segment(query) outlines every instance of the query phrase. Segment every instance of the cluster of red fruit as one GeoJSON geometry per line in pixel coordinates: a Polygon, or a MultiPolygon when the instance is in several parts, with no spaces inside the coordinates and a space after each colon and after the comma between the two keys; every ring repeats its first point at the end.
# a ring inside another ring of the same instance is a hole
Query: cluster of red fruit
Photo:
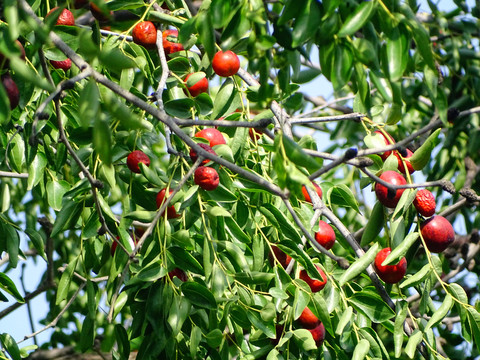
{"type": "MultiPolygon", "coordinates": [[[[210,161],[209,159],[204,159],[194,173],[194,182],[201,188],[208,191],[215,190],[219,184],[219,176],[216,170],[212,167],[207,166],[210,161]]],[[[217,145],[226,144],[226,142],[221,132],[216,129],[211,128],[207,128],[196,133],[194,137],[206,139],[210,144],[199,144],[200,147],[211,154],[216,155],[216,152],[211,148],[217,145]]],[[[141,173],[140,164],[141,163],[148,167],[150,164],[150,159],[147,154],[140,150],[136,150],[127,155],[127,166],[133,173],[141,173]]],[[[165,199],[166,190],[164,187],[157,195],[156,200],[157,208],[161,207],[165,199]]],[[[173,205],[167,208],[167,218],[170,219],[179,217],[173,205]]],[[[198,159],[198,155],[192,147],[190,154],[191,159],[194,163],[198,159]]],[[[170,193],[173,191],[171,188],[170,193]]]]}
{"type": "MultiPolygon", "coordinates": [[[[325,338],[325,329],[323,324],[307,306],[297,320],[299,324],[310,332],[317,346],[321,346],[325,338]]],[[[319,228],[315,235],[315,240],[327,250],[331,249],[335,242],[336,237],[333,229],[330,225],[319,219],[319,228]]],[[[319,265],[315,265],[322,279],[312,279],[303,268],[299,273],[299,278],[307,283],[314,294],[323,289],[327,283],[327,276],[319,265]]],[[[272,246],[272,251],[269,255],[271,267],[274,265],[275,260],[286,269],[292,259],[291,257],[282,251],[276,246],[272,246]]],[[[302,186],[302,192],[306,201],[312,203],[311,199],[305,186],[302,186]]],[[[322,190],[318,184],[312,183],[317,194],[321,199],[322,195],[322,190]]],[[[279,335],[283,329],[281,326],[277,328],[277,339],[274,341],[278,343],[279,335]]]]}
{"type": "MultiPolygon", "coordinates": [[[[220,51],[215,54],[212,61],[212,68],[216,74],[223,77],[227,77],[235,75],[238,71],[240,67],[240,62],[238,56],[233,52],[229,50],[224,52],[220,51]]],[[[147,49],[155,49],[157,40],[157,30],[154,24],[149,21],[144,21],[137,24],[134,28],[132,32],[133,41],[137,44],[143,46],[147,49]]],[[[203,73],[188,73],[184,79],[185,91],[186,94],[195,97],[208,91],[208,80],[203,73]],[[194,82],[188,80],[192,75],[197,75],[194,82]]],[[[182,44],[178,42],[178,31],[174,29],[170,29],[162,32],[162,42],[165,54],[168,55],[185,50],[182,44]]]]}
{"type": "MultiPolygon", "coordinates": [[[[430,252],[439,253],[443,252],[455,239],[455,234],[452,226],[446,218],[435,214],[436,203],[434,195],[428,189],[421,189],[416,194],[413,204],[417,211],[424,219],[420,227],[421,234],[426,246],[430,252]]],[[[397,264],[382,266],[383,260],[391,253],[391,248],[384,248],[376,255],[375,264],[376,271],[381,279],[388,283],[396,283],[400,281],[406,273],[407,265],[406,259],[402,258],[397,264]]],[[[375,192],[378,199],[384,206],[392,209],[396,207],[405,189],[391,190],[380,183],[375,183],[375,192]]],[[[382,173],[380,179],[392,185],[399,186],[407,184],[406,180],[400,173],[390,170],[382,173]]],[[[404,161],[409,174],[414,171],[410,163],[406,158],[410,157],[414,154],[409,150],[407,150],[407,156],[402,159],[396,150],[394,154],[398,159],[398,167],[399,171],[405,174],[405,170],[404,161]]],[[[393,137],[386,133],[376,131],[384,136],[385,144],[389,145],[394,143],[393,137]]],[[[388,151],[380,155],[384,161],[391,155],[392,151],[388,151]]]]}

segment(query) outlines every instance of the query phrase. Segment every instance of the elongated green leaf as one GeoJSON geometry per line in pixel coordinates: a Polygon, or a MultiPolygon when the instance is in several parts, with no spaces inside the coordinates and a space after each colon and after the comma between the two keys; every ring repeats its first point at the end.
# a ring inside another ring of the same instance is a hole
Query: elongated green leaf
{"type": "Polygon", "coordinates": [[[182,248],[178,246],[175,246],[168,248],[168,253],[172,256],[174,264],[184,270],[189,271],[202,275],[204,274],[204,269],[196,259],[189,252],[182,248]]]}
{"type": "Polygon", "coordinates": [[[410,45],[408,36],[406,30],[403,26],[401,27],[393,27],[387,35],[388,37],[386,44],[386,50],[388,65],[388,71],[391,81],[397,81],[402,77],[408,63],[409,54],[408,49],[410,45]]]}
{"type": "Polygon", "coordinates": [[[353,13],[348,16],[337,35],[340,37],[343,37],[352,35],[362,27],[367,22],[374,11],[377,3],[376,1],[364,1],[358,6],[353,13]]]}
{"type": "Polygon", "coordinates": [[[367,245],[371,242],[375,240],[375,239],[384,227],[384,223],[385,217],[383,205],[379,202],[376,202],[373,209],[361,238],[361,245],[362,247],[367,245]]]}
{"type": "Polygon", "coordinates": [[[311,308],[313,312],[323,324],[327,332],[334,336],[333,328],[329,314],[326,302],[322,295],[318,292],[313,296],[311,308]]]}
{"type": "Polygon", "coordinates": [[[10,355],[13,360],[21,360],[20,351],[16,342],[10,335],[6,333],[2,333],[1,335],[0,333],[0,340],[2,344],[5,349],[10,355]]]}
{"type": "Polygon", "coordinates": [[[128,338],[128,335],[124,327],[120,324],[116,324],[115,327],[115,336],[118,348],[118,351],[121,355],[123,359],[128,359],[130,352],[130,342],[128,338]]]}
{"type": "Polygon", "coordinates": [[[291,223],[284,214],[279,211],[276,207],[271,204],[264,204],[259,207],[260,212],[266,217],[269,222],[279,230],[287,237],[297,243],[297,244],[301,242],[301,238],[295,227],[291,223]]]}
{"type": "Polygon", "coordinates": [[[93,79],[87,83],[83,89],[80,94],[79,103],[79,113],[82,116],[79,116],[80,124],[85,128],[93,124],[98,115],[100,94],[97,86],[95,81],[93,79]]]}
{"type": "Polygon", "coordinates": [[[45,155],[38,151],[36,155],[29,167],[29,174],[27,182],[27,190],[30,190],[39,183],[43,176],[45,168],[47,164],[47,159],[45,155]]]}
{"type": "Polygon", "coordinates": [[[401,354],[404,336],[404,322],[406,318],[407,314],[407,308],[408,304],[404,301],[400,302],[397,302],[396,306],[397,310],[397,315],[395,319],[394,328],[394,339],[395,357],[399,358],[401,354]]]}
{"type": "Polygon", "coordinates": [[[57,290],[56,305],[59,305],[62,301],[66,299],[70,286],[72,280],[73,274],[77,265],[78,259],[79,257],[77,256],[68,264],[60,279],[57,290]]]}
{"type": "Polygon", "coordinates": [[[14,297],[18,302],[23,303],[24,301],[23,297],[21,295],[18,291],[13,281],[5,274],[0,272],[0,288],[8,293],[14,297]]]}
{"type": "Polygon", "coordinates": [[[60,211],[62,207],[62,200],[65,193],[70,190],[71,186],[68,182],[63,180],[57,181],[49,180],[46,186],[48,203],[50,207],[57,211],[60,211]]]}
{"type": "Polygon", "coordinates": [[[406,288],[412,286],[414,286],[420,283],[429,275],[431,270],[429,264],[427,264],[421,268],[416,274],[410,277],[401,283],[400,288],[406,288]]]}
{"type": "Polygon", "coordinates": [[[370,345],[369,341],[365,339],[361,339],[356,346],[352,356],[352,360],[363,360],[369,351],[370,349],[370,345]]]}
{"type": "Polygon", "coordinates": [[[306,329],[297,329],[293,331],[293,338],[294,340],[303,351],[311,351],[317,349],[317,345],[313,339],[312,334],[306,329]]]}
{"type": "Polygon", "coordinates": [[[46,261],[47,259],[44,249],[44,240],[40,234],[35,230],[27,228],[25,232],[28,236],[32,242],[39,255],[43,257],[46,261]]]}
{"type": "Polygon", "coordinates": [[[347,42],[346,44],[339,44],[335,47],[334,51],[335,51],[332,65],[331,80],[333,86],[336,91],[340,90],[349,82],[354,69],[353,62],[354,58],[352,50],[347,42]]]}
{"type": "Polygon", "coordinates": [[[418,238],[419,237],[419,233],[415,232],[407,235],[400,245],[398,246],[394,249],[392,251],[383,262],[382,265],[383,266],[391,264],[396,264],[403,257],[404,257],[410,248],[415,242],[418,238]]]}
{"type": "Polygon", "coordinates": [[[342,207],[350,207],[360,214],[360,211],[357,200],[350,189],[345,184],[341,184],[332,187],[328,189],[327,193],[327,197],[331,203],[342,207]]]}
{"type": "Polygon", "coordinates": [[[188,298],[193,305],[203,308],[212,310],[217,309],[217,304],[215,299],[212,293],[204,286],[198,283],[194,282],[186,282],[181,285],[181,290],[184,295],[188,298]]]}
{"type": "Polygon", "coordinates": [[[347,325],[352,319],[353,312],[353,308],[349,305],[344,312],[342,314],[336,328],[335,333],[337,335],[341,335],[347,325]]]}
{"type": "Polygon", "coordinates": [[[214,36],[212,20],[210,12],[201,10],[197,15],[196,26],[201,42],[203,45],[210,60],[213,59],[215,52],[215,36],[214,36]]]}
{"type": "Polygon", "coordinates": [[[362,291],[354,294],[348,299],[349,302],[356,310],[361,312],[365,315],[371,320],[375,322],[381,323],[390,319],[395,316],[395,312],[381,299],[380,295],[373,292],[362,291]]]}
{"type": "Polygon", "coordinates": [[[438,137],[442,129],[438,129],[433,133],[432,133],[422,145],[415,151],[413,155],[409,158],[410,162],[415,170],[421,170],[428,162],[431,158],[431,154],[434,148],[438,142],[438,137]]]}
{"type": "Polygon", "coordinates": [[[300,11],[294,25],[292,33],[292,47],[295,48],[302,45],[306,41],[315,35],[316,31],[317,31],[322,19],[321,18],[320,8],[316,0],[308,0],[305,6],[297,6],[300,11]]]}
{"type": "Polygon", "coordinates": [[[228,78],[222,85],[215,98],[213,109],[211,116],[213,119],[217,119],[235,110],[241,106],[241,99],[235,87],[232,79],[228,78]]]}
{"type": "Polygon", "coordinates": [[[453,299],[451,295],[447,294],[441,306],[435,311],[425,327],[424,331],[426,332],[426,331],[439,323],[445,317],[452,307],[453,305],[453,299]]]}
{"type": "Polygon", "coordinates": [[[18,261],[19,253],[20,239],[16,229],[10,223],[4,222],[2,218],[0,221],[0,234],[2,234],[3,239],[1,240],[5,241],[6,246],[6,250],[9,255],[9,265],[14,268],[16,268],[18,261]]]}
{"type": "Polygon", "coordinates": [[[295,164],[299,166],[304,167],[310,171],[314,171],[319,169],[320,167],[316,160],[309,155],[294,141],[290,138],[283,134],[282,137],[282,141],[287,157],[295,164]]]}
{"type": "Polygon", "coordinates": [[[379,244],[375,243],[363,256],[358,259],[344,272],[339,280],[339,285],[342,286],[357,276],[361,273],[371,264],[378,252],[379,244]]]}
{"type": "Polygon", "coordinates": [[[80,344],[80,350],[83,352],[87,351],[87,350],[92,348],[94,342],[95,336],[95,320],[89,316],[86,316],[83,322],[81,332],[79,346],[80,344]]]}
{"type": "Polygon", "coordinates": [[[423,333],[419,330],[415,330],[415,331],[410,337],[405,348],[405,352],[410,359],[414,359],[415,358],[416,348],[418,344],[422,341],[423,337],[423,333]]]}

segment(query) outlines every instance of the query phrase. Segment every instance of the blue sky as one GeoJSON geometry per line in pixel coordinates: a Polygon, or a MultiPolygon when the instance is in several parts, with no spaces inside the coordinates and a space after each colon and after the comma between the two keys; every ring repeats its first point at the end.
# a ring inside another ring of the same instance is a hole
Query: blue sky
{"type": "MultiPolygon", "coordinates": [[[[25,335],[32,333],[29,323],[26,306],[23,306],[18,309],[2,320],[0,320],[0,333],[7,332],[13,336],[18,341],[22,339],[25,335]]],[[[26,262],[24,275],[26,286],[26,291],[34,291],[40,282],[40,279],[45,270],[45,262],[39,259],[35,262],[30,259],[26,262]]],[[[41,329],[43,326],[38,321],[45,317],[48,309],[44,293],[31,301],[31,306],[33,314],[35,330],[41,329]]],[[[323,83],[316,83],[302,89],[302,91],[306,91],[310,94],[316,96],[321,95],[329,99],[332,95],[332,91],[330,87],[323,83]]],[[[16,283],[21,293],[20,281],[21,265],[17,268],[7,274],[16,283]]],[[[447,11],[455,7],[453,0],[439,0],[437,3],[440,9],[447,11]]],[[[49,338],[52,331],[48,330],[37,336],[39,344],[46,342],[49,338]]],[[[426,1],[421,1],[421,11],[429,12],[429,9],[426,1]]],[[[8,303],[0,303],[0,311],[12,304],[13,300],[8,303]]],[[[20,344],[21,347],[28,345],[33,344],[33,340],[29,340],[20,344]]],[[[475,0],[466,0],[469,7],[474,6],[475,0]]],[[[27,248],[25,240],[23,238],[22,249],[27,248]]]]}

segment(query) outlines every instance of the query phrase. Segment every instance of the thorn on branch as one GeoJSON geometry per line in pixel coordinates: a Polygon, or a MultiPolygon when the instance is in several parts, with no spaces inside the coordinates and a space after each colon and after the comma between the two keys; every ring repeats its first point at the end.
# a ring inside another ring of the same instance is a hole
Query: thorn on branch
{"type": "Polygon", "coordinates": [[[368,158],[359,158],[357,159],[358,163],[357,167],[362,168],[370,166],[374,164],[374,161],[372,159],[368,158]]]}

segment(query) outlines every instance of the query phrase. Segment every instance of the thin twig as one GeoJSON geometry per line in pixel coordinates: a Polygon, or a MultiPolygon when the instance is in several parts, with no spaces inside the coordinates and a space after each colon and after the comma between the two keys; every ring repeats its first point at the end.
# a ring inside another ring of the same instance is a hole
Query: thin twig
{"type": "Polygon", "coordinates": [[[292,125],[304,124],[313,123],[329,122],[333,121],[350,120],[357,120],[365,116],[365,114],[357,113],[350,113],[352,114],[335,115],[329,116],[313,117],[293,119],[290,121],[292,125]]]}
{"type": "Polygon", "coordinates": [[[27,173],[16,173],[12,172],[0,171],[0,177],[17,178],[28,178],[29,174],[27,173]]]}

